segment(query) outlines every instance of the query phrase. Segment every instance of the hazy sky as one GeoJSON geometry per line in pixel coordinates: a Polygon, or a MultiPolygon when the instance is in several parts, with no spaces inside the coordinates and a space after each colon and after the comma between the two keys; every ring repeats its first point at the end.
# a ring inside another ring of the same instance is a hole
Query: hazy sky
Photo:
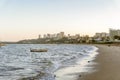
{"type": "Polygon", "coordinates": [[[108,32],[109,28],[120,29],[120,0],[0,0],[0,40],[5,41],[16,41],[24,39],[37,38],[39,34],[52,33],[56,33],[62,31],[64,31],[67,35],[68,33],[73,34],[77,34],[75,33],[92,35],[96,32],[108,32]]]}

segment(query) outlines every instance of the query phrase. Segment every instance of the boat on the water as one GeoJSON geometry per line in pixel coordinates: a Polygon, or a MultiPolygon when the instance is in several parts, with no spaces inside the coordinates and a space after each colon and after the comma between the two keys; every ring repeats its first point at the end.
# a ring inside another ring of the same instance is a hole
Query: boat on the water
{"type": "Polygon", "coordinates": [[[30,52],[47,52],[49,50],[45,49],[30,49],[30,52]]]}

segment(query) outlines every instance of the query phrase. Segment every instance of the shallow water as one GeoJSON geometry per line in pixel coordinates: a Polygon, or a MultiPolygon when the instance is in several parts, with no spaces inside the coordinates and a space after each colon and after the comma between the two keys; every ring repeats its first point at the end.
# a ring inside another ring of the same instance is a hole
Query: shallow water
{"type": "MultiPolygon", "coordinates": [[[[92,46],[85,45],[81,45],[63,44],[9,44],[0,48],[0,80],[16,80],[24,78],[35,78],[37,80],[55,80],[54,73],[56,71],[60,68],[63,67],[65,67],[76,64],[77,61],[85,57],[90,57],[96,49],[96,47],[92,46]],[[48,52],[38,53],[40,52],[30,52],[30,48],[35,49],[48,49],[48,52]],[[44,75],[41,75],[41,73],[44,73],[44,75]]],[[[81,61],[82,63],[82,60],[81,61]]]]}

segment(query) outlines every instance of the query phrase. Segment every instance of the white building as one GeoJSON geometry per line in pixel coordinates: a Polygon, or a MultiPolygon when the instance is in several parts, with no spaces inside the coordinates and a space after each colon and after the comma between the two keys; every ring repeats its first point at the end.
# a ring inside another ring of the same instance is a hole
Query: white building
{"type": "Polygon", "coordinates": [[[120,36],[120,30],[118,29],[109,29],[110,40],[113,41],[114,40],[114,36],[120,36]]]}
{"type": "Polygon", "coordinates": [[[57,34],[57,38],[59,39],[63,39],[61,38],[65,37],[64,32],[61,32],[57,34]]]}
{"type": "Polygon", "coordinates": [[[53,34],[46,34],[45,33],[44,38],[48,38],[59,39],[63,39],[61,38],[65,37],[64,32],[59,32],[61,33],[53,34]]]}
{"type": "Polygon", "coordinates": [[[99,41],[99,40],[103,40],[104,38],[104,40],[108,39],[109,35],[108,33],[103,32],[101,33],[96,33],[94,36],[95,39],[99,41]]]}
{"type": "Polygon", "coordinates": [[[68,36],[68,39],[76,39],[80,38],[80,34],[72,35],[68,34],[67,38],[68,36]]]}

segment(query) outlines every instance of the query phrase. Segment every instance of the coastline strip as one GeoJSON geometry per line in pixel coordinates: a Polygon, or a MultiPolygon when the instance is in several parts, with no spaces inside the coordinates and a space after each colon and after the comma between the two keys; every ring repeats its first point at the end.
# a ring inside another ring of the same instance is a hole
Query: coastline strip
{"type": "Polygon", "coordinates": [[[99,54],[95,60],[96,63],[97,61],[98,65],[95,65],[95,66],[97,70],[96,72],[90,73],[85,73],[81,76],[83,77],[79,77],[78,80],[120,80],[120,47],[118,46],[113,46],[101,45],[97,45],[97,46],[99,49],[99,54]]]}

